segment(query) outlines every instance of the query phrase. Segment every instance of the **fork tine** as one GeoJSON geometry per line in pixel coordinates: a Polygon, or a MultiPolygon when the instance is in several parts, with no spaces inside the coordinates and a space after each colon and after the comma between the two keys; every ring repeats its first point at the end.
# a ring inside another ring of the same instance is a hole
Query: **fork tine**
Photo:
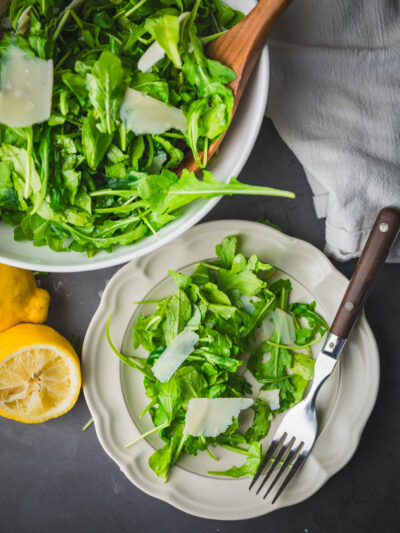
{"type": "Polygon", "coordinates": [[[289,483],[295,474],[299,471],[309,454],[309,450],[307,451],[301,451],[297,457],[295,462],[280,487],[273,499],[272,504],[276,503],[275,502],[282,493],[289,483]]]}
{"type": "Polygon", "coordinates": [[[293,440],[293,445],[291,449],[290,449],[284,462],[279,470],[277,474],[271,483],[263,498],[264,499],[265,499],[279,480],[284,472],[286,471],[286,469],[296,455],[301,449],[303,443],[301,443],[297,446],[295,446],[295,440],[293,440]]]}
{"type": "Polygon", "coordinates": [[[252,488],[264,470],[264,469],[272,457],[276,449],[283,439],[283,443],[286,438],[287,434],[285,433],[279,437],[275,437],[275,438],[271,443],[262,462],[249,486],[249,491],[252,488]]]}
{"type": "Polygon", "coordinates": [[[285,446],[285,444],[287,437],[287,433],[279,451],[271,466],[267,472],[256,492],[257,495],[261,490],[274,471],[275,469],[275,465],[277,466],[291,444],[293,439],[291,438],[285,446]]]}

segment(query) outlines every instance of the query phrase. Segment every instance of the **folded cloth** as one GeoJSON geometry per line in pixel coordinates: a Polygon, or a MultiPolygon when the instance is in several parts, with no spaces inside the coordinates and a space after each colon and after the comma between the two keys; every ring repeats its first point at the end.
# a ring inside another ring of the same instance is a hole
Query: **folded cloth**
{"type": "MultiPolygon", "coordinates": [[[[275,26],[269,40],[271,64],[271,82],[267,109],[276,129],[303,165],[314,195],[314,204],[318,218],[326,217],[326,252],[336,258],[343,261],[359,255],[378,212],[383,206],[400,206],[400,0],[294,0],[275,26]]],[[[391,252],[391,260],[400,262],[400,241],[396,243],[391,252]]]]}

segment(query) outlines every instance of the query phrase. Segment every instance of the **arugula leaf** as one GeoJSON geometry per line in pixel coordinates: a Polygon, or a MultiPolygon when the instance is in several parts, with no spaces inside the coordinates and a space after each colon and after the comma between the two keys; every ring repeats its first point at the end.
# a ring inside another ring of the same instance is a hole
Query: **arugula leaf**
{"type": "Polygon", "coordinates": [[[290,382],[293,388],[292,392],[293,400],[289,403],[284,403],[284,408],[288,409],[293,405],[300,402],[303,398],[306,386],[308,385],[308,380],[300,375],[295,375],[290,377],[290,382]]]}
{"type": "MultiPolygon", "coordinates": [[[[287,379],[286,368],[291,368],[292,364],[292,356],[288,350],[274,347],[269,345],[265,342],[263,342],[258,349],[256,353],[252,354],[248,362],[247,366],[257,380],[261,382],[267,381],[274,385],[276,377],[287,379]]],[[[276,338],[274,335],[272,338],[276,338]]],[[[275,388],[271,386],[270,388],[275,388]]]]}
{"type": "Polygon", "coordinates": [[[286,279],[287,280],[281,279],[277,281],[276,281],[270,285],[269,290],[276,295],[277,299],[279,299],[281,294],[284,290],[290,293],[292,289],[292,286],[290,280],[286,279]]]}
{"type": "Polygon", "coordinates": [[[233,178],[229,184],[224,184],[217,181],[207,172],[203,172],[203,180],[198,179],[193,172],[191,173],[184,169],[179,180],[175,174],[168,170],[163,170],[160,175],[150,175],[140,180],[137,184],[138,191],[142,198],[146,200],[150,209],[157,213],[161,214],[165,212],[169,213],[197,199],[204,198],[209,198],[222,195],[239,194],[274,194],[273,189],[263,188],[242,184],[233,178]]]}
{"type": "Polygon", "coordinates": [[[234,260],[236,254],[237,242],[237,236],[231,236],[229,237],[225,237],[221,243],[216,246],[216,253],[221,261],[221,265],[226,269],[230,269],[234,260]]]}
{"type": "Polygon", "coordinates": [[[28,137],[26,149],[3,143],[0,147],[0,157],[2,161],[12,163],[13,167],[13,181],[20,205],[26,205],[25,200],[39,192],[41,185],[40,178],[35,166],[34,160],[31,154],[30,143],[30,133],[23,135],[28,137]]]}
{"type": "Polygon", "coordinates": [[[290,280],[278,280],[270,286],[270,291],[275,294],[277,301],[277,306],[284,311],[286,311],[288,306],[288,301],[290,293],[292,289],[290,280]]]}
{"type": "Polygon", "coordinates": [[[149,95],[152,97],[169,104],[169,86],[167,82],[154,73],[146,72],[139,72],[134,75],[132,88],[136,89],[149,95]]]}
{"type": "Polygon", "coordinates": [[[232,340],[225,333],[225,335],[216,329],[206,328],[203,334],[203,342],[207,342],[209,350],[218,355],[225,357],[230,357],[232,349],[234,345],[232,340]]]}
{"type": "Polygon", "coordinates": [[[172,277],[178,288],[186,289],[190,284],[191,282],[191,277],[185,274],[177,272],[172,270],[168,270],[168,275],[172,277]]]}
{"type": "Polygon", "coordinates": [[[171,60],[176,68],[182,68],[182,63],[178,48],[180,31],[180,27],[178,17],[168,14],[160,17],[148,18],[145,22],[145,28],[165,51],[167,55],[171,60]]]}
{"type": "MultiPolygon", "coordinates": [[[[171,142],[159,135],[154,135],[153,137],[156,143],[162,147],[165,152],[165,154],[169,156],[169,160],[166,165],[166,168],[174,168],[183,160],[184,156],[184,152],[174,146],[171,142]]],[[[167,160],[166,156],[164,160],[167,160]]]]}
{"type": "Polygon", "coordinates": [[[264,300],[256,301],[252,302],[253,309],[253,313],[250,315],[246,313],[243,314],[243,325],[241,331],[243,335],[249,335],[258,327],[259,327],[262,321],[268,313],[270,308],[275,304],[275,298],[270,296],[264,300]]]}
{"type": "Polygon", "coordinates": [[[261,289],[265,287],[265,283],[252,272],[248,271],[244,271],[236,273],[222,269],[219,272],[219,287],[224,291],[229,292],[233,290],[237,290],[244,294],[251,296],[257,295],[261,289]]]}
{"type": "Polygon", "coordinates": [[[180,389],[175,379],[170,379],[167,383],[158,383],[158,400],[160,405],[163,409],[166,415],[167,420],[169,425],[173,421],[174,417],[181,405],[180,393],[180,389]]]}
{"type": "Polygon", "coordinates": [[[301,318],[305,318],[308,322],[311,328],[318,331],[322,334],[328,329],[328,325],[324,319],[315,311],[316,305],[315,301],[310,304],[300,303],[294,303],[290,304],[290,311],[295,315],[301,318]]]}
{"type": "Polygon", "coordinates": [[[202,396],[207,387],[207,382],[202,373],[201,373],[192,366],[188,365],[181,368],[174,374],[173,378],[179,390],[179,397],[181,401],[186,403],[192,398],[202,396]]]}
{"type": "Polygon", "coordinates": [[[13,183],[11,178],[13,169],[13,164],[9,161],[0,161],[0,206],[7,207],[14,207],[18,208],[19,205],[17,196],[13,186],[13,183]]]}
{"type": "Polygon", "coordinates": [[[273,418],[269,405],[261,399],[257,398],[254,403],[252,407],[254,411],[254,415],[252,424],[247,430],[244,436],[247,442],[249,443],[262,440],[268,433],[270,420],[273,418]]]}
{"type": "Polygon", "coordinates": [[[219,22],[223,27],[229,29],[238,23],[244,16],[244,14],[232,8],[225,3],[220,0],[213,0],[213,6],[216,11],[216,15],[219,22]]]}
{"type": "MultiPolygon", "coordinates": [[[[203,295],[207,298],[207,300],[213,304],[225,306],[230,306],[232,313],[236,311],[231,305],[231,301],[229,297],[225,292],[218,289],[217,285],[210,282],[206,282],[202,287],[201,291],[203,295]]],[[[212,309],[212,306],[209,307],[212,309]]]]}
{"type": "Polygon", "coordinates": [[[82,127],[82,146],[84,155],[89,166],[92,170],[96,170],[103,158],[112,142],[113,134],[111,133],[102,133],[98,127],[98,123],[95,116],[95,112],[91,111],[87,116],[82,127]]]}
{"type": "Polygon", "coordinates": [[[167,346],[171,343],[174,338],[182,331],[191,317],[192,312],[190,301],[185,292],[180,288],[179,288],[168,302],[165,312],[165,317],[163,323],[163,330],[167,346]]]}
{"type": "Polygon", "coordinates": [[[293,356],[293,364],[291,368],[293,373],[302,377],[308,381],[312,379],[314,371],[315,361],[310,355],[300,352],[295,352],[293,356]]]}
{"type": "Polygon", "coordinates": [[[165,207],[170,211],[177,209],[198,198],[208,198],[221,195],[228,195],[237,193],[244,194],[259,194],[274,195],[274,189],[265,188],[243,184],[232,178],[229,184],[223,184],[219,182],[212,177],[211,173],[204,171],[203,176],[203,180],[199,180],[194,173],[190,173],[185,168],[182,173],[181,178],[173,183],[165,197],[165,207]]]}
{"type": "MultiPolygon", "coordinates": [[[[217,61],[206,58],[206,63],[209,71],[212,78],[218,79],[222,84],[227,84],[234,80],[236,77],[235,73],[228,67],[224,65],[217,61]]],[[[222,98],[221,101],[222,103],[222,98]]]]}
{"type": "Polygon", "coordinates": [[[247,477],[254,477],[258,469],[261,464],[262,458],[262,450],[260,442],[252,442],[249,447],[246,459],[242,466],[238,467],[234,466],[227,470],[223,471],[209,471],[208,474],[219,475],[224,475],[222,476],[237,478],[246,476],[247,477]]]}
{"type": "Polygon", "coordinates": [[[183,428],[181,424],[175,429],[175,432],[168,443],[162,448],[153,453],[150,457],[148,462],[150,467],[156,474],[159,477],[165,482],[167,481],[170,467],[177,461],[181,452],[186,436],[183,435],[183,428]]]}
{"type": "Polygon", "coordinates": [[[207,362],[229,372],[235,372],[243,363],[243,361],[219,356],[211,352],[205,351],[196,351],[196,354],[202,355],[207,362]]]}
{"type": "Polygon", "coordinates": [[[109,328],[110,326],[111,316],[110,314],[107,321],[106,332],[107,340],[110,346],[114,352],[121,360],[123,362],[129,366],[138,370],[142,372],[147,378],[147,379],[154,380],[154,377],[149,369],[145,365],[144,361],[139,358],[135,357],[128,357],[122,354],[114,345],[111,340],[109,328]]]}
{"type": "Polygon", "coordinates": [[[97,127],[103,134],[110,134],[114,132],[119,121],[119,110],[125,90],[124,82],[124,74],[121,61],[115,54],[109,51],[104,51],[92,68],[91,73],[87,74],[87,83],[89,94],[89,98],[91,103],[99,115],[100,121],[97,127]]]}
{"type": "Polygon", "coordinates": [[[88,96],[88,92],[86,84],[86,80],[84,76],[77,74],[72,73],[74,72],[65,72],[62,76],[62,81],[71,91],[77,98],[81,106],[85,106],[87,101],[88,96]]]}
{"type": "Polygon", "coordinates": [[[211,276],[210,271],[205,265],[201,264],[196,267],[196,268],[191,277],[194,284],[200,287],[211,281],[211,276]]]}

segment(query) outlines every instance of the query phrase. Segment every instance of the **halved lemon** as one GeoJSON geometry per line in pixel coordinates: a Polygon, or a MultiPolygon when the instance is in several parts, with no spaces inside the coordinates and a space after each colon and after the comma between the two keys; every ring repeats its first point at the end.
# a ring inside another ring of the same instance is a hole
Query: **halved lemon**
{"type": "Polygon", "coordinates": [[[0,416],[26,423],[39,423],[59,416],[70,410],[74,405],[78,397],[81,386],[81,375],[79,359],[72,345],[55,330],[45,325],[29,324],[20,324],[0,333],[0,416]]]}

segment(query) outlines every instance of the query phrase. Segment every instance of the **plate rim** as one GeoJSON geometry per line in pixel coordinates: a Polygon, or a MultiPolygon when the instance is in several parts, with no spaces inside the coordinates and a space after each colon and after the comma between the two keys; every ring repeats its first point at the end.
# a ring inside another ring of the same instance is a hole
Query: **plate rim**
{"type": "MultiPolygon", "coordinates": [[[[363,430],[375,403],[379,387],[379,357],[377,345],[371,330],[364,316],[359,320],[365,334],[369,336],[369,366],[374,372],[370,373],[370,383],[367,388],[369,393],[362,402],[363,408],[352,421],[348,420],[350,413],[346,413],[347,431],[347,445],[341,448],[342,452],[338,462],[337,456],[335,465],[322,467],[319,473],[320,478],[317,485],[309,489],[305,497],[296,498],[288,504],[300,502],[314,494],[328,479],[346,465],[356,451],[363,430]]],[[[316,247],[305,241],[291,237],[265,225],[255,222],[239,220],[219,220],[196,225],[169,246],[173,248],[186,245],[190,239],[218,230],[227,234],[238,233],[245,234],[252,231],[263,231],[269,238],[289,244],[296,245],[303,250],[315,254],[332,276],[337,279],[344,288],[348,281],[332,264],[326,256],[316,247]],[[223,226],[235,228],[235,230],[222,230],[223,226]]],[[[229,516],[221,513],[211,514],[206,511],[191,508],[172,497],[171,491],[155,493],[133,476],[129,465],[123,463],[117,451],[113,447],[105,428],[105,419],[96,410],[95,400],[91,391],[84,379],[84,395],[95,422],[96,433],[103,448],[106,452],[119,466],[131,482],[145,492],[193,515],[212,519],[235,520],[256,517],[289,504],[274,506],[273,510],[265,508],[254,510],[241,516],[229,516]]],[[[131,271],[137,273],[137,267],[136,263],[142,260],[150,261],[156,252],[132,261],[120,269],[111,279],[104,292],[98,308],[91,321],[84,340],[82,354],[83,365],[88,361],[88,353],[93,342],[92,336],[96,334],[96,326],[109,305],[112,290],[114,285],[131,271]]],[[[333,424],[332,419],[338,403],[337,399],[321,436],[329,425],[333,424]]],[[[167,253],[169,245],[162,250],[167,253]]],[[[337,396],[340,400],[340,385],[337,396]]],[[[86,373],[84,365],[84,377],[86,373]]],[[[128,412],[125,403],[124,408],[128,412]]]]}

